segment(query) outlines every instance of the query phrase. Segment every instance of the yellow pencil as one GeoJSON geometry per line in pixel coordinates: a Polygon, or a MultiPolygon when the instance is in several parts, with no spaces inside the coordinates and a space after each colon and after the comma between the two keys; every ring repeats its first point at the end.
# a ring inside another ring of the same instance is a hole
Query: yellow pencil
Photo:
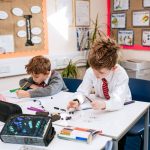
{"type": "Polygon", "coordinates": [[[18,89],[21,90],[29,83],[27,82],[25,82],[25,84],[21,87],[18,89]]]}

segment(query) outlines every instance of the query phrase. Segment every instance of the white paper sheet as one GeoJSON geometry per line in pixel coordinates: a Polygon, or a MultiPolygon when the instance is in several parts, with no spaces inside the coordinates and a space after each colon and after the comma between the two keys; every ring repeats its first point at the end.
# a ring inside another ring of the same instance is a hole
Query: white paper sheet
{"type": "Polygon", "coordinates": [[[90,5],[89,1],[86,1],[82,0],[80,1],[76,1],[76,26],[89,26],[90,24],[90,5]]]}
{"type": "Polygon", "coordinates": [[[14,52],[14,39],[13,35],[0,35],[0,53],[14,52]]]}

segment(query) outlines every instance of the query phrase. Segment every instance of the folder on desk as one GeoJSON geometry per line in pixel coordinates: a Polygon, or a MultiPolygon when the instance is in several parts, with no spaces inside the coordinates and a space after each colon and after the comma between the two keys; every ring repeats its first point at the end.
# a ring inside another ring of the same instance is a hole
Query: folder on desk
{"type": "Polygon", "coordinates": [[[72,140],[82,142],[91,143],[92,140],[94,136],[101,133],[101,131],[97,131],[92,129],[88,129],[75,127],[70,128],[72,127],[67,128],[69,127],[65,128],[67,127],[63,128],[57,136],[59,137],[57,138],[59,138],[67,140],[72,140]]]}

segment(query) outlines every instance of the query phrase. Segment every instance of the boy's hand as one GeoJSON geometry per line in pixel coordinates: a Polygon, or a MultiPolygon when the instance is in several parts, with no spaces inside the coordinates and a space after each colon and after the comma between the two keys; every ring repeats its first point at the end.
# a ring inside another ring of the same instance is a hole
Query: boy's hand
{"type": "Polygon", "coordinates": [[[35,89],[39,88],[39,86],[34,84],[33,83],[30,87],[31,89],[35,89]]]}
{"type": "Polygon", "coordinates": [[[96,110],[103,110],[107,107],[106,106],[105,102],[101,101],[97,101],[95,100],[91,102],[92,108],[96,110]]]}
{"type": "Polygon", "coordinates": [[[25,98],[30,97],[30,95],[28,91],[21,90],[17,90],[16,93],[19,99],[20,98],[25,98]]]}
{"type": "Polygon", "coordinates": [[[73,101],[73,100],[69,102],[67,108],[68,109],[73,108],[77,109],[79,106],[80,105],[78,101],[73,101]]]}

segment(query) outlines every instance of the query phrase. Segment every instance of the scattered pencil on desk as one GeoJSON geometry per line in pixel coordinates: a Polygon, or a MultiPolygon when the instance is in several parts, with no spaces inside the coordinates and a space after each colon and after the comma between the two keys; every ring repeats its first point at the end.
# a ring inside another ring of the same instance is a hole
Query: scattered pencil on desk
{"type": "Polygon", "coordinates": [[[28,110],[39,112],[46,112],[43,110],[38,108],[32,107],[27,107],[28,110]]]}
{"type": "Polygon", "coordinates": [[[130,100],[132,101],[125,102],[124,105],[126,105],[136,102],[134,100],[130,100]]]}
{"type": "Polygon", "coordinates": [[[66,110],[64,109],[62,109],[58,107],[54,107],[54,109],[66,112],[66,110]]]}

